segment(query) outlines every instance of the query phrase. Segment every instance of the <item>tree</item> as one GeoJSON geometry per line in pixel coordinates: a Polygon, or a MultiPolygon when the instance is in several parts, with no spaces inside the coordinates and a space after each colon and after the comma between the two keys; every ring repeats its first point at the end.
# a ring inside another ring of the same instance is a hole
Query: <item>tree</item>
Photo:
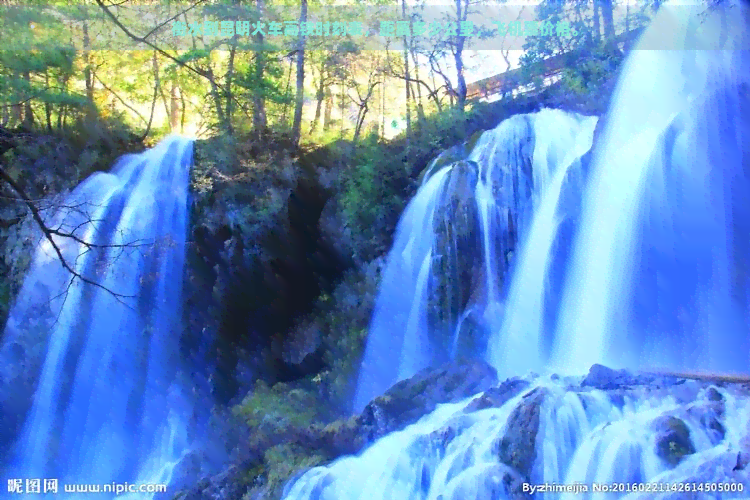
{"type": "MultiPolygon", "coordinates": [[[[296,80],[295,109],[292,128],[292,143],[294,147],[298,146],[300,138],[302,114],[304,99],[304,84],[305,74],[304,70],[305,54],[305,35],[304,30],[300,29],[298,43],[296,58],[296,80]]],[[[301,0],[300,26],[307,21],[307,0],[301,0]]]]}

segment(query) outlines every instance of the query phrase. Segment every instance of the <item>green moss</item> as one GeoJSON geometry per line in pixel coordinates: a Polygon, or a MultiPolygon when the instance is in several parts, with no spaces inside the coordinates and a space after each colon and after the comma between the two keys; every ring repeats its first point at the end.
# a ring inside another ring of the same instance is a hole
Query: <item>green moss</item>
{"type": "Polygon", "coordinates": [[[301,389],[290,389],[286,384],[280,383],[271,388],[262,381],[258,381],[253,392],[246,396],[242,403],[233,408],[233,413],[244,420],[249,427],[265,430],[275,433],[282,432],[291,428],[304,428],[319,419],[322,412],[321,404],[314,395],[301,389]]]}
{"type": "Polygon", "coordinates": [[[326,459],[324,456],[313,453],[298,446],[291,444],[281,444],[266,450],[264,457],[264,461],[266,469],[266,474],[267,486],[272,493],[270,498],[277,498],[287,480],[298,471],[306,469],[322,464],[326,459]]]}
{"type": "Polygon", "coordinates": [[[467,156],[472,152],[475,147],[477,142],[484,132],[480,130],[476,132],[470,137],[465,146],[465,149],[467,153],[466,157],[467,156]]]}
{"type": "Polygon", "coordinates": [[[657,448],[659,456],[672,466],[676,465],[687,455],[695,453],[695,449],[690,437],[690,431],[684,421],[672,416],[668,416],[661,424],[663,435],[657,442],[657,448]]]}

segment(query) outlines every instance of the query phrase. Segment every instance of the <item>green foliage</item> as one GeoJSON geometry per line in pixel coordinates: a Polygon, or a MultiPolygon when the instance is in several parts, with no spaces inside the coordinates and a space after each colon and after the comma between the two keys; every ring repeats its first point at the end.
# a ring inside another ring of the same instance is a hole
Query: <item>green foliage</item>
{"type": "Polygon", "coordinates": [[[315,454],[305,449],[295,445],[287,443],[276,446],[267,450],[264,455],[264,463],[267,472],[266,477],[268,489],[272,492],[271,496],[272,498],[280,494],[285,482],[295,473],[303,469],[314,467],[326,461],[326,457],[320,454],[315,454]]]}
{"type": "Polygon", "coordinates": [[[319,325],[322,334],[324,353],[324,361],[328,369],[315,377],[312,381],[320,386],[323,398],[335,407],[346,408],[350,403],[355,389],[356,379],[367,336],[367,330],[376,299],[379,281],[379,262],[375,261],[360,269],[349,271],[330,295],[325,293],[320,296],[310,317],[319,325]]]}
{"type": "Polygon", "coordinates": [[[576,59],[576,64],[568,66],[564,70],[561,82],[565,90],[581,95],[588,93],[595,92],[616,73],[625,57],[617,50],[609,50],[604,46],[599,46],[589,51],[585,56],[576,59]]]}
{"type": "Polygon", "coordinates": [[[279,383],[270,388],[265,382],[259,380],[256,384],[254,390],[244,398],[241,404],[237,405],[233,410],[234,415],[242,418],[249,427],[266,434],[277,434],[296,428],[304,428],[319,420],[325,411],[315,396],[308,391],[300,388],[293,388],[286,384],[279,383]]]}

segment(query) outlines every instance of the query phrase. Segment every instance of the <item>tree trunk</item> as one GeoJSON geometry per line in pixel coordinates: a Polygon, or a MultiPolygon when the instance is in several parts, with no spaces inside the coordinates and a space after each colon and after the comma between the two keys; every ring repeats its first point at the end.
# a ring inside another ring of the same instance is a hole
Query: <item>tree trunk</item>
{"type": "Polygon", "coordinates": [[[170,109],[168,101],[162,85],[161,84],[160,74],[159,59],[156,51],[154,51],[153,58],[153,69],[156,88],[162,101],[164,107],[166,119],[169,120],[170,114],[170,109]]]}
{"type": "MultiPolygon", "coordinates": [[[[456,45],[454,53],[454,58],[457,75],[457,104],[460,111],[464,112],[467,91],[462,54],[465,42],[465,37],[459,35],[456,41],[456,45]]],[[[459,24],[466,19],[468,6],[468,1],[462,10],[462,0],[455,0],[457,11],[457,17],[459,24]]]]}
{"type": "Polygon", "coordinates": [[[222,101],[218,86],[216,85],[212,69],[209,61],[209,67],[207,72],[210,78],[211,88],[211,95],[213,99],[216,112],[219,123],[222,128],[226,129],[226,120],[224,112],[224,108],[222,104],[222,101]]]}
{"type": "MultiPolygon", "coordinates": [[[[264,91],[265,53],[262,46],[264,42],[263,34],[259,31],[256,35],[255,42],[258,46],[255,56],[255,86],[253,90],[253,127],[256,135],[256,139],[260,139],[265,133],[267,126],[267,121],[265,107],[264,91]]],[[[259,19],[263,19],[265,8],[265,0],[256,0],[256,7],[258,11],[259,19]]]]}
{"type": "MultiPolygon", "coordinates": [[[[296,74],[296,93],[295,110],[292,128],[292,144],[295,148],[298,146],[300,138],[302,114],[304,99],[304,75],[305,43],[305,37],[301,29],[300,31],[297,51],[296,74]]],[[[307,21],[307,0],[301,0],[300,26],[307,21]]]]}
{"type": "Polygon", "coordinates": [[[626,5],[625,26],[625,32],[628,36],[630,32],[630,26],[629,17],[630,15],[629,0],[626,0],[626,5]]]}
{"type": "Polygon", "coordinates": [[[386,78],[384,73],[382,77],[383,79],[382,84],[380,88],[380,96],[379,94],[380,102],[380,106],[381,128],[380,133],[382,138],[385,139],[385,96],[386,82],[385,80],[386,78]]]}
{"type": "Polygon", "coordinates": [[[142,140],[146,138],[150,132],[153,123],[154,113],[158,96],[159,86],[158,67],[157,54],[154,50],[152,58],[152,64],[154,76],[154,93],[151,108],[149,119],[147,124],[146,129],[140,139],[142,140]]]}
{"type": "MultiPolygon", "coordinates": [[[[408,38],[404,36],[403,41],[404,45],[403,54],[404,63],[405,81],[406,107],[406,126],[407,148],[409,144],[409,139],[411,135],[411,90],[409,82],[410,78],[409,65],[409,49],[408,38]]],[[[406,22],[406,0],[402,0],[402,19],[406,22]]]]}
{"type": "Polygon", "coordinates": [[[607,41],[612,40],[615,36],[615,32],[613,18],[613,7],[612,0],[600,0],[602,15],[603,22],[604,26],[604,34],[607,41]]]}
{"type": "Polygon", "coordinates": [[[439,112],[442,112],[442,104],[440,98],[438,94],[438,88],[437,83],[435,79],[435,74],[431,72],[432,87],[434,90],[434,102],[435,102],[439,112]]]}
{"type": "Polygon", "coordinates": [[[86,115],[87,119],[93,119],[96,111],[94,100],[94,87],[91,56],[90,52],[91,46],[89,31],[88,22],[84,20],[83,27],[83,55],[84,71],[85,87],[87,103],[86,115]]]}
{"type": "Polygon", "coordinates": [[[178,87],[173,81],[172,84],[170,94],[170,101],[169,118],[170,130],[172,131],[176,130],[179,123],[179,113],[180,109],[179,102],[179,96],[180,92],[178,87]]]}
{"type": "MultiPolygon", "coordinates": [[[[33,110],[31,104],[31,99],[29,95],[25,100],[24,107],[23,127],[30,130],[34,124],[34,119],[33,110]]],[[[31,89],[30,74],[27,70],[23,73],[23,77],[26,82],[27,88],[31,89]]]]}
{"type": "Polygon", "coordinates": [[[333,106],[333,98],[332,93],[330,88],[327,88],[325,92],[325,106],[323,122],[323,130],[325,131],[329,130],[331,121],[331,117],[333,106]]]}
{"type": "Polygon", "coordinates": [[[341,84],[340,91],[340,131],[340,135],[343,139],[344,132],[345,110],[345,85],[342,79],[341,84]]]}
{"type": "MultiPolygon", "coordinates": [[[[48,131],[52,133],[52,128],[51,113],[52,115],[51,105],[47,99],[45,99],[44,106],[47,125],[48,131]]],[[[49,73],[47,69],[45,69],[45,87],[49,90],[49,73]]]]}
{"type": "MultiPolygon", "coordinates": [[[[418,121],[423,123],[425,116],[423,105],[423,98],[422,94],[421,85],[417,82],[417,105],[418,121]]],[[[414,66],[415,79],[419,82],[419,70],[417,58],[416,53],[412,50],[412,59],[414,66]]]]}
{"type": "MultiPolygon", "coordinates": [[[[290,56],[289,61],[289,68],[287,78],[287,82],[285,90],[285,97],[289,97],[291,90],[291,78],[294,62],[290,56]]],[[[288,125],[288,114],[289,100],[286,98],[283,110],[282,121],[285,127],[288,125]]]]}
{"type": "MultiPolygon", "coordinates": [[[[63,105],[58,111],[58,115],[57,126],[58,130],[63,131],[64,122],[64,117],[66,113],[67,106],[63,105]]],[[[62,78],[61,86],[63,92],[67,92],[69,79],[71,74],[64,74],[62,78]]]]}
{"type": "Polygon", "coordinates": [[[226,130],[229,135],[233,134],[232,116],[233,114],[233,99],[232,86],[236,51],[237,47],[237,36],[235,35],[232,39],[230,50],[227,73],[225,79],[226,97],[226,111],[225,115],[226,121],[226,130]]]}
{"type": "Polygon", "coordinates": [[[185,96],[184,92],[180,91],[181,110],[180,133],[184,134],[185,125],[186,117],[186,105],[185,96]]]}
{"type": "Polygon", "coordinates": [[[320,119],[322,108],[322,104],[325,98],[325,68],[323,63],[320,69],[320,78],[316,93],[316,107],[315,116],[311,124],[311,128],[310,130],[311,134],[316,130],[318,123],[320,119]]]}
{"type": "Polygon", "coordinates": [[[600,16],[600,0],[594,0],[593,5],[593,38],[596,43],[600,42],[601,37],[600,16]]]}
{"type": "Polygon", "coordinates": [[[358,114],[358,118],[355,130],[353,141],[355,143],[358,141],[365,118],[368,111],[368,107],[367,103],[363,103],[365,104],[360,107],[360,110],[358,114]]]}

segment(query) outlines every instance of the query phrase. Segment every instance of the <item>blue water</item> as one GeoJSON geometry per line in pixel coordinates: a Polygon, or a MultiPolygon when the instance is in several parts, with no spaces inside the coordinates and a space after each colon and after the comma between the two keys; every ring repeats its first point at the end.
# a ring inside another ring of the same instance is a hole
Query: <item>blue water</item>
{"type": "Polygon", "coordinates": [[[41,240],[16,304],[11,310],[4,337],[4,345],[23,340],[29,319],[42,308],[48,314],[39,318],[49,329],[44,362],[33,402],[12,457],[2,457],[8,478],[58,478],[61,491],[65,482],[98,484],[144,480],[156,483],[167,482],[171,467],[185,449],[185,416],[189,406],[176,380],[181,312],[181,297],[187,223],[187,197],[193,141],[172,136],[146,152],[121,158],[109,173],[94,173],[73,191],[48,223],[95,246],[87,246],[71,238],[54,237],[66,260],[75,271],[98,286],[76,279],[63,267],[49,241],[41,240]]]}

